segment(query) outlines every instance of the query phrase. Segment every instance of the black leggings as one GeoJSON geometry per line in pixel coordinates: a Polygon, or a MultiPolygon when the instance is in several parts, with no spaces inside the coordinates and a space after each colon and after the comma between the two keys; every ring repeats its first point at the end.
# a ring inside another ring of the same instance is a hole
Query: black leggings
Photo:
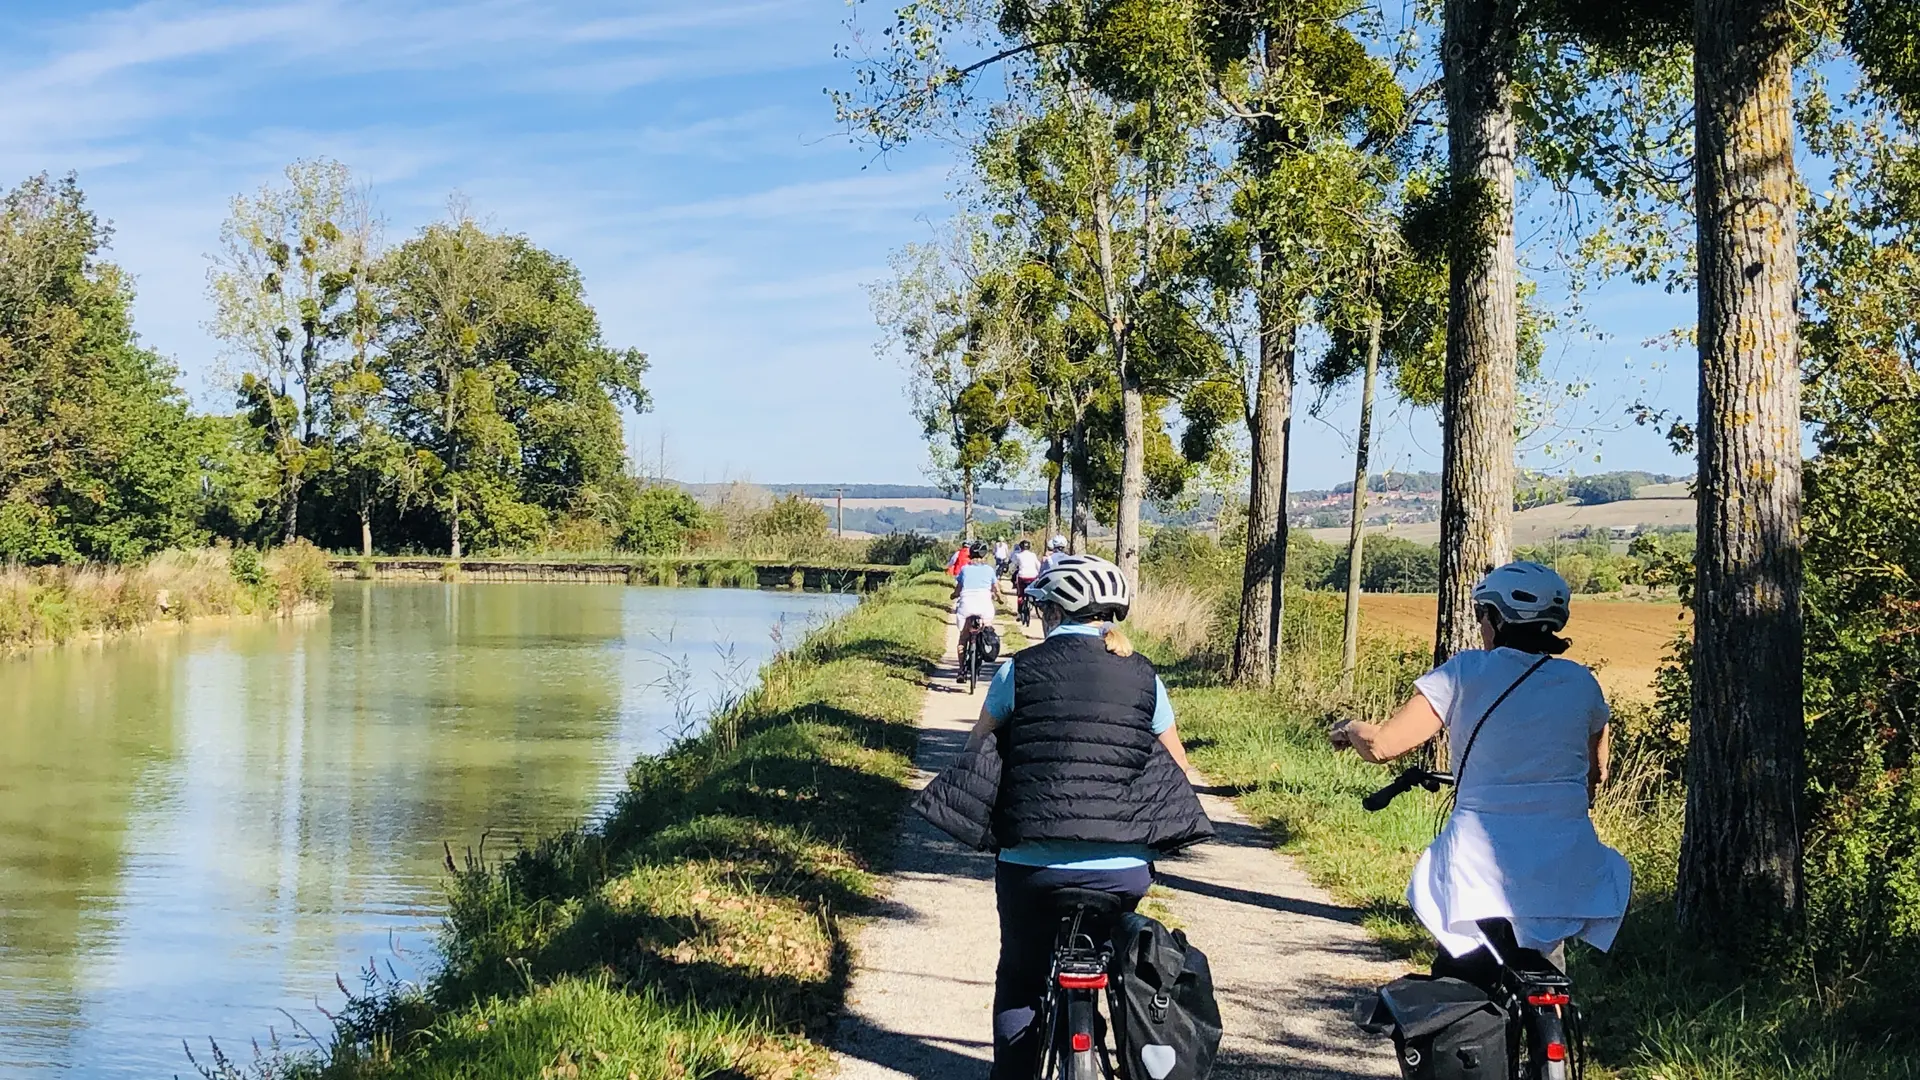
{"type": "Polygon", "coordinates": [[[1051,901],[1052,893],[1062,888],[1078,888],[1110,893],[1122,898],[1125,910],[1133,910],[1152,882],[1150,870],[1145,865],[1122,870],[1079,870],[1036,867],[1000,862],[995,873],[1001,944],[993,1004],[994,1050],[993,1080],[1030,1080],[1037,1065],[1037,1039],[1030,1033],[1045,992],[1059,920],[1051,901]]]}

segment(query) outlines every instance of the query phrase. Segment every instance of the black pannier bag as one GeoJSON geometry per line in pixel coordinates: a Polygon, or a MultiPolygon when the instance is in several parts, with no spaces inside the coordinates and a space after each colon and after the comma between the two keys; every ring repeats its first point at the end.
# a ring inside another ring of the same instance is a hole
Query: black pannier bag
{"type": "Polygon", "coordinates": [[[1391,1033],[1403,1077],[1407,1080],[1508,1080],[1510,1073],[1506,1015],[1483,990],[1459,979],[1410,974],[1389,984],[1357,1005],[1355,1019],[1363,1029],[1375,1034],[1391,1033]]]}
{"type": "Polygon", "coordinates": [[[982,624],[978,629],[981,660],[983,667],[983,675],[989,674],[984,668],[997,662],[1000,656],[1002,645],[1000,635],[994,627],[982,624]]]}
{"type": "Polygon", "coordinates": [[[1183,931],[1171,931],[1152,918],[1132,912],[1119,920],[1114,933],[1113,980],[1109,1004],[1114,1018],[1115,1042],[1123,1063],[1123,1075],[1132,1080],[1204,1080],[1210,1072],[1223,1033],[1210,970],[1205,954],[1189,944],[1183,931]]]}

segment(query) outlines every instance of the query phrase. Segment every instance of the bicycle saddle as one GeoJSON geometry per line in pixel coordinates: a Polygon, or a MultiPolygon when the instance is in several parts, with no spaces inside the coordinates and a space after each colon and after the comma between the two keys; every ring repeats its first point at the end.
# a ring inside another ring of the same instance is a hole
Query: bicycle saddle
{"type": "Polygon", "coordinates": [[[1562,987],[1570,985],[1568,978],[1541,952],[1519,946],[1511,923],[1505,919],[1489,919],[1476,922],[1481,932],[1508,969],[1526,983],[1543,987],[1562,987]]]}
{"type": "Polygon", "coordinates": [[[1085,908],[1091,916],[1110,916],[1122,913],[1128,906],[1123,898],[1107,892],[1077,888],[1063,888],[1052,893],[1051,902],[1056,913],[1065,916],[1071,916],[1077,909],[1085,908]]]}

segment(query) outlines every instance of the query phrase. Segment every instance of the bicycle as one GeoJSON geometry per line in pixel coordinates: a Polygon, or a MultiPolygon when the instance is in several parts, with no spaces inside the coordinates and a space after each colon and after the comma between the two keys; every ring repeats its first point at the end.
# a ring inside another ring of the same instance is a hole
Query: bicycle
{"type": "Polygon", "coordinates": [[[1025,591],[1026,586],[1031,584],[1031,579],[1015,580],[1015,589],[1017,600],[1016,611],[1018,621],[1023,628],[1030,625],[1032,610],[1031,601],[1025,591]]]}
{"type": "MultiPolygon", "coordinates": [[[[1113,994],[1109,976],[1113,961],[1112,920],[1126,910],[1123,901],[1112,894],[1070,887],[1054,893],[1053,902],[1060,919],[1046,990],[1038,1018],[1039,1054],[1035,1080],[1115,1080],[1117,1073],[1107,1038],[1107,1024],[1098,1007],[1101,993],[1113,994]]],[[[1109,1012],[1116,1008],[1109,1000],[1109,1012]]]]}
{"type": "Polygon", "coordinates": [[[959,653],[960,668],[957,681],[967,682],[970,696],[975,693],[985,659],[983,655],[981,627],[985,624],[978,615],[968,617],[962,631],[959,653]]]}
{"type": "MultiPolygon", "coordinates": [[[[1584,1075],[1584,1016],[1572,999],[1572,981],[1539,951],[1519,947],[1512,925],[1505,919],[1489,919],[1476,922],[1492,960],[1490,977],[1466,979],[1483,991],[1506,1016],[1508,1057],[1513,1080],[1580,1080],[1584,1075]]],[[[1368,812],[1381,811],[1398,796],[1417,787],[1433,793],[1456,782],[1453,774],[1417,767],[1405,769],[1392,782],[1361,801],[1368,812]]],[[[1417,1069],[1421,1063],[1416,1059],[1402,1062],[1404,1069],[1417,1069]]]]}

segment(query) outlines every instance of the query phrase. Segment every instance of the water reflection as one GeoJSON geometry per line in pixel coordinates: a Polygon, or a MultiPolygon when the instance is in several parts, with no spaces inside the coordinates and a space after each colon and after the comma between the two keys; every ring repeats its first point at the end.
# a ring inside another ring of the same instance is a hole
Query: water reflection
{"type": "Polygon", "coordinates": [[[633,754],[660,746],[681,721],[751,676],[775,645],[770,630],[794,641],[807,623],[848,605],[846,598],[717,590],[654,590],[592,585],[354,585],[342,586],[331,616],[304,622],[203,627],[0,662],[0,1076],[164,1076],[185,1070],[179,1039],[242,1041],[288,1023],[277,1007],[314,1020],[313,999],[333,1000],[333,974],[428,945],[441,885],[442,844],[497,847],[588,812],[614,790],[633,754]]]}

